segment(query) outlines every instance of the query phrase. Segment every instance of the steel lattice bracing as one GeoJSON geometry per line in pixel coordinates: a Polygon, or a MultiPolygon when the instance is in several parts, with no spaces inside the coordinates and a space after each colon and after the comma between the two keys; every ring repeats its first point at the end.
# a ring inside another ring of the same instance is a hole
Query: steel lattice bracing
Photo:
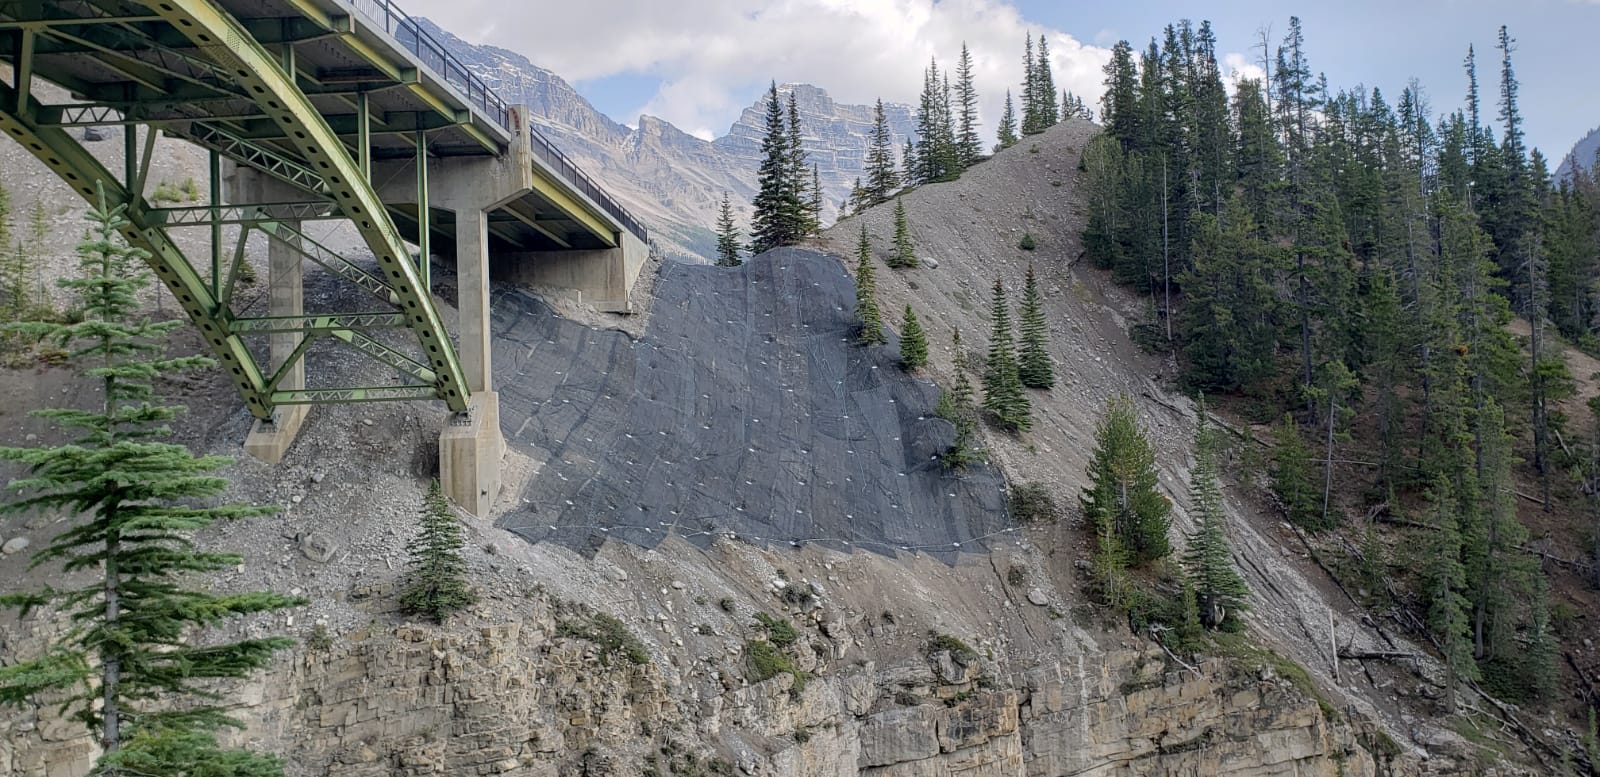
{"type": "Polygon", "coordinates": [[[430,214],[427,164],[416,164],[415,192],[387,202],[370,182],[379,164],[505,157],[520,132],[533,183],[513,201],[492,203],[485,248],[514,251],[586,250],[617,246],[623,231],[645,241],[644,228],[535,132],[530,156],[522,119],[387,0],[25,0],[0,3],[0,60],[15,68],[10,86],[0,85],[0,131],[18,141],[88,201],[100,183],[112,205],[128,204],[127,240],[151,253],[150,264],[203,334],[254,416],[271,420],[276,405],[436,397],[458,412],[467,407],[468,387],[460,362],[430,297],[425,262],[414,262],[404,240],[451,251],[450,239],[461,226],[430,214]],[[268,234],[371,300],[372,311],[242,317],[231,305],[244,256],[245,234],[268,234]],[[144,195],[156,130],[194,143],[212,152],[211,205],[155,208],[144,195]],[[397,384],[362,387],[285,384],[313,343],[332,344],[392,368],[397,384]],[[220,202],[218,159],[283,183],[293,194],[273,202],[220,202]],[[98,126],[146,127],[142,144],[127,132],[126,165],[120,176],[105,168],[75,137],[74,128],[98,126]],[[348,218],[371,252],[372,260],[345,257],[307,238],[297,227],[305,219],[348,218]],[[301,336],[289,362],[267,370],[243,338],[301,336]],[[213,240],[209,268],[186,257],[167,230],[187,227],[210,228],[213,240]],[[64,87],[73,95],[70,102],[46,105],[30,92],[34,75],[64,87]],[[242,231],[231,259],[220,246],[223,226],[242,231]],[[408,331],[414,345],[400,347],[394,331],[408,331]]]}

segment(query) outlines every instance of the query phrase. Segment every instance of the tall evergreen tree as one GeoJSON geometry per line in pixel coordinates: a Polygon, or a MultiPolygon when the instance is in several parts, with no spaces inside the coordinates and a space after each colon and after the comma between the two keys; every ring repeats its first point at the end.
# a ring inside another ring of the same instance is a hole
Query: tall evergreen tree
{"type": "Polygon", "coordinates": [[[1046,36],[1041,34],[1035,59],[1034,91],[1037,104],[1034,109],[1036,124],[1036,132],[1042,132],[1057,123],[1058,119],[1057,93],[1055,89],[1047,40],[1046,36]]]}
{"type": "Polygon", "coordinates": [[[959,166],[963,169],[969,167],[983,155],[983,146],[978,130],[977,102],[978,98],[974,82],[974,64],[968,46],[963,42],[957,69],[955,112],[956,135],[955,142],[959,166]]]}
{"type": "Polygon", "coordinates": [[[942,76],[935,60],[925,72],[924,84],[917,115],[919,136],[916,143],[914,181],[919,184],[954,180],[961,171],[951,112],[950,90],[947,78],[942,76]]]}
{"type": "Polygon", "coordinates": [[[811,164],[810,199],[807,203],[806,213],[810,230],[807,236],[816,236],[820,234],[822,226],[823,196],[819,168],[815,162],[811,164]]]}
{"type": "Polygon", "coordinates": [[[1020,312],[1021,343],[1018,352],[1018,369],[1020,382],[1028,388],[1049,389],[1054,385],[1053,364],[1048,352],[1048,327],[1033,265],[1030,263],[1025,280],[1023,300],[1020,312]]]}
{"type": "Polygon", "coordinates": [[[1026,431],[1031,428],[1031,405],[1020,380],[1010,314],[1010,305],[1001,282],[997,277],[994,286],[991,313],[993,325],[983,378],[984,408],[991,412],[1001,427],[1013,432],[1026,431]]]}
{"type": "Polygon", "coordinates": [[[858,244],[858,262],[856,270],[856,315],[861,326],[857,339],[859,345],[873,345],[886,343],[887,339],[882,327],[882,317],[876,294],[875,272],[868,234],[864,223],[861,228],[858,244]]]}
{"type": "Polygon", "coordinates": [[[1275,430],[1271,476],[1273,490],[1283,507],[1290,523],[1309,529],[1321,529],[1319,490],[1313,482],[1311,454],[1292,416],[1287,414],[1275,430]]]}
{"type": "Polygon", "coordinates": [[[431,483],[424,500],[420,531],[407,547],[410,558],[407,579],[400,598],[401,611],[409,614],[425,616],[441,624],[452,614],[475,603],[478,597],[468,584],[466,564],[462,554],[464,544],[460,523],[444,495],[437,480],[431,483]]]}
{"type": "Polygon", "coordinates": [[[1086,517],[1096,529],[1097,535],[1107,535],[1112,541],[1102,539],[1098,543],[1120,549],[1132,565],[1142,565],[1170,554],[1169,523],[1171,502],[1159,492],[1154,452],[1138,423],[1132,400],[1124,394],[1110,401],[1096,429],[1095,442],[1088,471],[1090,485],[1085,487],[1081,497],[1086,517]]]}
{"type": "Polygon", "coordinates": [[[885,113],[881,97],[876,104],[874,112],[874,124],[866,161],[867,182],[864,188],[867,207],[887,201],[888,197],[900,188],[901,180],[895,166],[894,141],[885,113]]]}
{"type": "Polygon", "coordinates": [[[819,230],[820,200],[812,190],[813,172],[804,149],[804,134],[801,122],[796,91],[790,91],[787,99],[786,122],[789,158],[787,175],[793,212],[791,217],[798,240],[815,234],[819,230]]]}
{"type": "Polygon", "coordinates": [[[955,428],[955,437],[951,445],[942,458],[946,468],[959,470],[982,459],[982,453],[973,447],[976,419],[973,388],[966,375],[966,366],[965,352],[961,342],[959,329],[952,329],[953,377],[951,390],[942,393],[940,406],[937,410],[940,416],[951,422],[955,428]]]}
{"type": "Polygon", "coordinates": [[[997,144],[996,150],[1002,150],[1015,145],[1018,141],[1016,116],[1010,91],[1006,90],[1003,110],[998,127],[997,144]]]}
{"type": "Polygon", "coordinates": [[[758,190],[753,202],[754,210],[751,227],[751,254],[759,254],[771,249],[797,243],[803,234],[800,214],[802,209],[791,143],[791,134],[785,120],[785,112],[774,80],[769,89],[766,113],[766,130],[762,143],[763,160],[758,172],[758,190]]]}
{"type": "Polygon", "coordinates": [[[724,191],[724,195],[720,204],[717,225],[717,246],[718,256],[716,264],[723,267],[734,267],[742,264],[740,253],[740,233],[735,221],[728,193],[724,191]]]}
{"type": "Polygon", "coordinates": [[[901,338],[901,367],[907,371],[915,371],[927,365],[928,357],[928,348],[925,334],[909,302],[904,311],[901,338]]]}
{"type": "Polygon", "coordinates": [[[915,268],[919,266],[909,228],[907,213],[902,199],[896,197],[896,204],[894,214],[894,241],[895,251],[893,256],[888,263],[890,267],[901,269],[915,268]]]}
{"type": "Polygon", "coordinates": [[[1426,611],[1425,622],[1442,652],[1447,672],[1446,706],[1453,711],[1456,705],[1456,687],[1458,683],[1475,681],[1480,677],[1473,656],[1473,648],[1469,633],[1469,603],[1464,594],[1466,583],[1465,570],[1462,564],[1462,541],[1452,485],[1449,480],[1441,476],[1435,482],[1428,496],[1431,506],[1426,521],[1428,536],[1425,547],[1421,572],[1426,611]]]}
{"type": "Polygon", "coordinates": [[[1025,36],[1024,79],[1022,84],[1021,103],[1020,134],[1024,136],[1035,134],[1041,131],[1041,121],[1037,113],[1039,103],[1038,94],[1037,71],[1031,31],[1025,36]]]}
{"type": "Polygon", "coordinates": [[[1195,594],[1202,626],[1209,629],[1219,628],[1227,617],[1247,607],[1248,590],[1242,577],[1233,565],[1230,547],[1225,531],[1226,515],[1218,473],[1218,440],[1215,432],[1208,427],[1204,402],[1199,405],[1199,424],[1195,436],[1196,465],[1190,476],[1191,500],[1195,506],[1196,528],[1188,537],[1188,545],[1184,557],[1184,567],[1195,594]]]}
{"type": "Polygon", "coordinates": [[[281,610],[304,601],[268,592],[213,593],[191,576],[228,570],[245,562],[240,555],[199,550],[191,535],[218,521],[271,514],[273,509],[241,505],[204,506],[204,501],[223,493],[228,481],[213,474],[228,459],[195,456],[182,446],[158,441],[181,408],[155,403],[153,380],[210,366],[204,357],[163,358],[170,332],[182,321],[151,322],[139,309],[136,295],[150,283],[142,251],[125,245],[119,233],[128,227],[124,205],[109,206],[103,188],[88,216],[93,228],[78,248],[79,274],[60,283],[76,300],[83,319],[75,323],[30,323],[21,326],[28,334],[60,342],[100,385],[101,406],[91,409],[50,409],[37,414],[80,436],[66,445],[42,448],[0,448],[0,459],[20,463],[28,473],[8,486],[23,495],[0,509],[6,515],[40,511],[83,516],[34,556],[35,566],[60,564],[64,586],[0,595],[0,604],[28,611],[49,605],[63,609],[75,624],[42,655],[0,666],[0,703],[57,703],[98,734],[103,752],[97,768],[100,775],[187,774],[200,763],[213,775],[281,775],[281,764],[272,756],[221,747],[215,735],[220,728],[240,726],[217,701],[212,681],[243,678],[268,664],[273,653],[294,643],[285,637],[266,637],[216,643],[197,638],[204,628],[235,617],[281,610]]]}

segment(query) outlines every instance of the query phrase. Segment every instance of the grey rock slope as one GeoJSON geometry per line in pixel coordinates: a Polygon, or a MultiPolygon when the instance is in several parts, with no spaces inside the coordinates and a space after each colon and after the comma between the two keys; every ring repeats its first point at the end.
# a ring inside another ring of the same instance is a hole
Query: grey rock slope
{"type": "Polygon", "coordinates": [[[663,265],[648,329],[640,341],[614,331],[592,329],[556,316],[533,298],[508,290],[495,301],[495,363],[507,443],[540,466],[523,491],[521,506],[498,522],[528,538],[592,551],[610,536],[653,547],[671,531],[703,545],[730,533],[760,545],[818,542],[844,551],[856,547],[882,553],[916,550],[948,557],[962,550],[975,551],[1008,527],[1000,475],[986,466],[958,476],[947,474],[936,458],[954,435],[951,425],[931,414],[939,389],[898,369],[898,344],[869,348],[854,346],[853,283],[833,257],[807,250],[782,248],[734,270],[669,262],[663,265]]]}
{"type": "Polygon", "coordinates": [[[1587,170],[1596,163],[1597,153],[1600,153],[1600,127],[1592,130],[1575,144],[1569,153],[1561,158],[1556,174],[1555,179],[1559,181],[1568,177],[1574,162],[1581,168],[1587,170]]]}
{"type": "MultiPolygon", "coordinates": [[[[764,122],[764,94],[747,107],[726,135],[711,142],[694,136],[655,116],[639,116],[636,127],[627,127],[600,112],[558,75],[536,66],[524,56],[499,47],[470,45],[425,19],[423,25],[507,101],[528,105],[539,129],[652,228],[653,235],[668,253],[687,258],[714,256],[713,228],[720,199],[727,191],[742,219],[748,218],[748,204],[754,193],[764,122]]],[[[782,97],[795,93],[809,158],[816,164],[825,195],[824,220],[832,221],[861,171],[872,128],[873,106],[840,104],[815,86],[786,84],[779,86],[782,97]]],[[[914,132],[914,116],[910,106],[886,103],[886,112],[898,149],[914,132]]]]}

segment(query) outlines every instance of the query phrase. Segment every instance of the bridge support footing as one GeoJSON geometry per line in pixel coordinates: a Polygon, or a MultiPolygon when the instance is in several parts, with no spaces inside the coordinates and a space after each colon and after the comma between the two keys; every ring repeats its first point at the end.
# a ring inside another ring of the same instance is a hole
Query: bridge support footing
{"type": "MultiPolygon", "coordinates": [[[[302,256],[289,242],[274,236],[268,241],[268,314],[275,316],[296,316],[304,314],[304,270],[302,256]]],[[[305,405],[282,405],[274,408],[272,421],[256,420],[244,443],[246,453],[269,464],[279,464],[293,443],[311,408],[305,405]]],[[[305,389],[305,365],[295,352],[305,334],[299,333],[277,333],[270,336],[269,344],[270,366],[274,372],[284,369],[290,359],[295,359],[277,386],[287,390],[305,389]]],[[[301,225],[298,221],[287,222],[297,233],[301,225]]]]}
{"type": "Polygon", "coordinates": [[[456,504],[476,517],[488,517],[501,488],[501,460],[504,450],[504,442],[499,424],[497,392],[483,391],[474,393],[469,401],[469,412],[452,415],[439,437],[441,490],[456,504]]]}

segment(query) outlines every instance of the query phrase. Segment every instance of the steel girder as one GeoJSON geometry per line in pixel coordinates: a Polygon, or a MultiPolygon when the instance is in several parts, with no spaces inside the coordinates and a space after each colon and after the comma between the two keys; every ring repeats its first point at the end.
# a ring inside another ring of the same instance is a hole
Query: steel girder
{"type": "Polygon", "coordinates": [[[321,179],[322,188],[349,218],[372,252],[400,310],[407,315],[409,328],[417,336],[429,365],[436,395],[455,411],[466,411],[469,392],[457,356],[427,289],[421,285],[417,269],[379,197],[344,144],[278,59],[268,53],[240,22],[205,0],[144,0],[144,4],[179,31],[213,62],[230,71],[235,82],[283,129],[291,144],[321,179]]]}

